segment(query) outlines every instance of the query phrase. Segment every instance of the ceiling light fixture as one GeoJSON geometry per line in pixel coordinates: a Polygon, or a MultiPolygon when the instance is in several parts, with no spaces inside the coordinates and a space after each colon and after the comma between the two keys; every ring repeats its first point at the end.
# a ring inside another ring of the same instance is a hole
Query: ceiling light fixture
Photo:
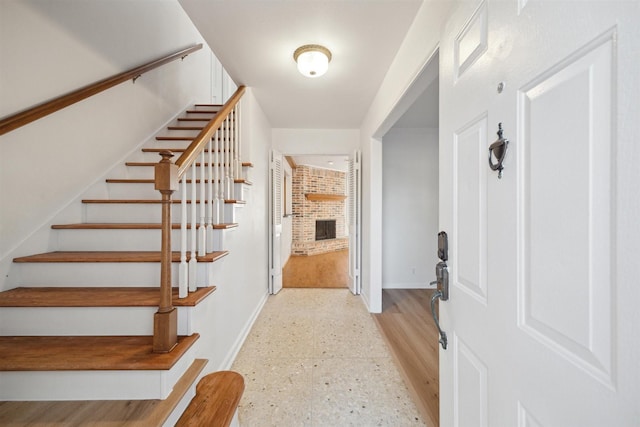
{"type": "Polygon", "coordinates": [[[304,45],[295,50],[293,57],[297,64],[298,69],[300,73],[307,77],[313,78],[322,76],[328,69],[328,65],[332,57],[331,52],[326,47],[318,45],[304,45]]]}

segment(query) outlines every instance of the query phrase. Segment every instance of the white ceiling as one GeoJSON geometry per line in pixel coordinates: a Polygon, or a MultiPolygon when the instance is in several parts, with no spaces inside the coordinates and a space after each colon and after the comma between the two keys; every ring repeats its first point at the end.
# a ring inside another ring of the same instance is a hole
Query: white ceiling
{"type": "Polygon", "coordinates": [[[181,4],[236,84],[250,86],[273,128],[359,128],[364,117],[394,57],[410,26],[422,0],[180,0],[181,4]],[[292,56],[295,49],[303,44],[321,44],[330,49],[333,57],[326,75],[312,80],[299,74],[292,56]]]}

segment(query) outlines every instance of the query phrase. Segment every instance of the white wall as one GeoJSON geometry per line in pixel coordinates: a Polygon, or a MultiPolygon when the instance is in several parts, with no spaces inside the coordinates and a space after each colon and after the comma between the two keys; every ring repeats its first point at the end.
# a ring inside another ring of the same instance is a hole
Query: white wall
{"type": "MultiPolygon", "coordinates": [[[[127,82],[0,137],[0,199],[0,272],[3,280],[11,258],[38,250],[49,250],[48,234],[36,236],[38,230],[46,230],[51,219],[94,181],[150,136],[180,110],[195,101],[209,103],[211,94],[211,54],[205,43],[204,49],[145,74],[134,83],[127,82]],[[24,242],[32,235],[31,244],[24,242]]],[[[53,2],[45,0],[3,0],[0,5],[0,116],[5,116],[183,48],[203,41],[178,3],[173,0],[161,0],[150,2],[130,2],[63,0],[53,2]]]]}
{"type": "Polygon", "coordinates": [[[382,150],[380,138],[388,129],[381,128],[385,121],[412,83],[418,76],[437,49],[442,25],[447,21],[453,2],[437,1],[428,1],[423,3],[394,60],[363,121],[360,131],[363,163],[362,167],[363,187],[363,229],[362,294],[365,302],[371,312],[380,312],[382,308],[382,273],[381,269],[382,259],[382,150]]]}
{"type": "Polygon", "coordinates": [[[434,267],[438,260],[436,254],[438,222],[438,129],[392,128],[382,139],[383,162],[382,233],[382,288],[427,288],[430,281],[435,280],[434,267]]]}

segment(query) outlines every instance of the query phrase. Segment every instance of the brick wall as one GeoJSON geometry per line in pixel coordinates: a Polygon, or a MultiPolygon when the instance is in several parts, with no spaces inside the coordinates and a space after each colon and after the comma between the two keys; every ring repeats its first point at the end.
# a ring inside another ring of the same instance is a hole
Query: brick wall
{"type": "Polygon", "coordinates": [[[314,255],[348,248],[348,239],[346,235],[345,200],[337,201],[311,201],[306,199],[305,194],[309,193],[342,195],[346,195],[346,174],[343,172],[314,168],[307,166],[299,166],[293,170],[292,195],[293,206],[292,255],[314,255]],[[315,219],[321,220],[336,219],[336,239],[315,241],[315,219]]]}

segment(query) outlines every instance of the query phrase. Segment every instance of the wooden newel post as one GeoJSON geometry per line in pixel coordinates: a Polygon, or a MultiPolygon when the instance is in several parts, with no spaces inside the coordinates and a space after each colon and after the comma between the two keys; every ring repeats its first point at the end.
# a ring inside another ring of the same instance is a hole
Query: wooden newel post
{"type": "Polygon", "coordinates": [[[174,154],[170,151],[161,151],[162,160],[155,167],[155,188],[162,194],[162,232],[161,255],[160,298],[159,308],[154,317],[153,351],[157,353],[169,353],[177,343],[177,310],[172,304],[171,266],[172,262],[171,237],[172,220],[171,219],[172,193],[178,189],[178,167],[170,161],[174,154]]]}

